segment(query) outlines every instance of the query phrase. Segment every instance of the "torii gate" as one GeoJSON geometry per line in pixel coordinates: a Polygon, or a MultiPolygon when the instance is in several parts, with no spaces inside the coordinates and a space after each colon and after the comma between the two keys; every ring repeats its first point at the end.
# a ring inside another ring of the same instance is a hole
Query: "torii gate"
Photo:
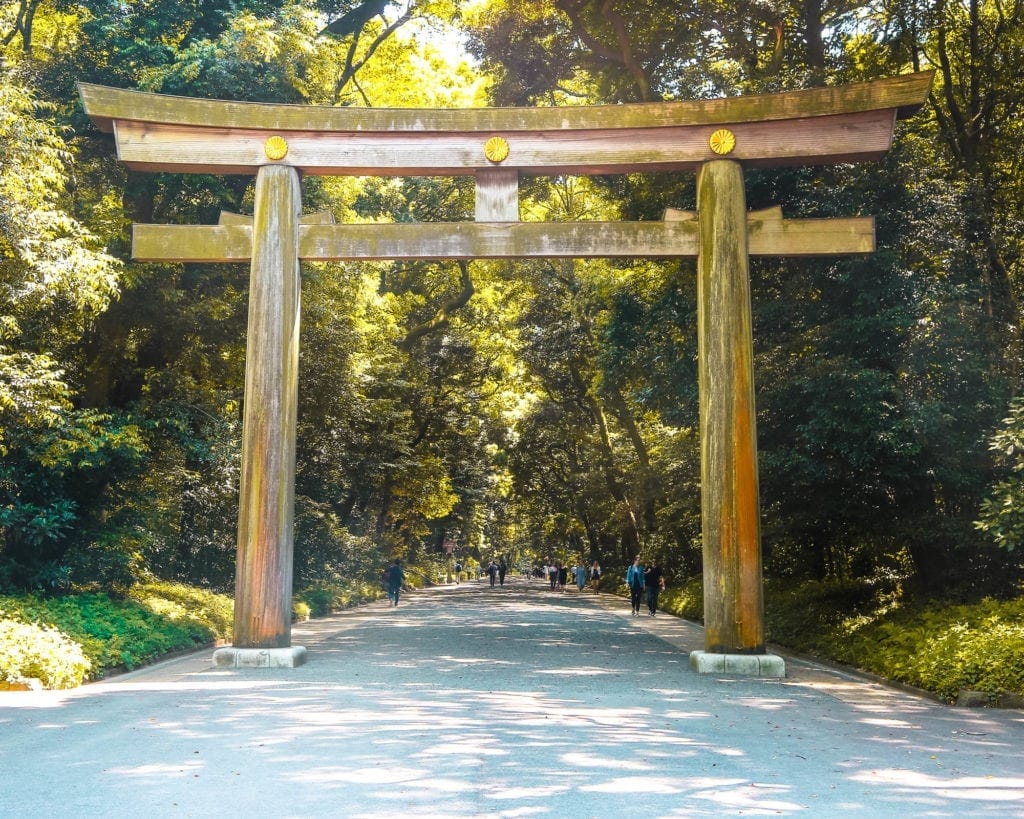
{"type": "Polygon", "coordinates": [[[294,476],[301,260],[564,257],[687,257],[698,258],[698,312],[705,651],[691,654],[691,665],[697,672],[785,676],[783,660],[765,651],[748,255],[862,254],[874,251],[874,218],[787,220],[778,208],[747,213],[742,168],[857,162],[879,159],[891,146],[895,118],[912,114],[924,101],[932,81],[931,71],[860,84],[709,101],[524,109],[364,109],[242,103],[146,94],[81,83],[84,109],[100,129],[114,132],[120,160],[135,170],[256,175],[254,217],[223,214],[218,226],[134,225],[133,257],[143,261],[251,262],[233,646],[215,651],[215,665],[292,666],[305,662],[305,648],[291,645],[294,476]],[[519,221],[519,175],[582,175],[681,170],[698,172],[697,213],[668,210],[664,222],[544,223],[519,221]],[[475,223],[336,224],[330,215],[301,216],[301,175],[476,176],[475,223]]]}

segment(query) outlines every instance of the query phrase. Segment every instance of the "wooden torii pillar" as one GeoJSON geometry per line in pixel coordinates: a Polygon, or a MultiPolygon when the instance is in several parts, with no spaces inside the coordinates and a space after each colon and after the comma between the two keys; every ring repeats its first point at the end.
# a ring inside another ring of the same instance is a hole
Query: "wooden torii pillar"
{"type": "Polygon", "coordinates": [[[779,209],[747,213],[742,168],[871,161],[891,148],[894,120],[914,112],[925,100],[933,76],[926,72],[853,85],[708,101],[540,109],[361,109],[240,103],[146,94],[86,84],[79,86],[86,112],[100,129],[114,132],[119,159],[136,170],[256,175],[254,218],[224,214],[218,226],[134,225],[133,256],[142,261],[250,262],[251,277],[233,647],[214,653],[220,665],[295,665],[305,660],[305,649],[291,645],[292,533],[298,352],[300,260],[574,257],[697,257],[702,491],[706,650],[691,654],[691,665],[699,672],[784,676],[784,663],[765,650],[748,256],[864,254],[874,250],[873,218],[786,220],[779,209]],[[519,221],[518,191],[520,175],[583,175],[682,170],[698,173],[697,213],[668,211],[663,222],[547,223],[519,221]],[[336,224],[328,216],[300,216],[300,175],[475,176],[477,189],[474,223],[336,224]]]}

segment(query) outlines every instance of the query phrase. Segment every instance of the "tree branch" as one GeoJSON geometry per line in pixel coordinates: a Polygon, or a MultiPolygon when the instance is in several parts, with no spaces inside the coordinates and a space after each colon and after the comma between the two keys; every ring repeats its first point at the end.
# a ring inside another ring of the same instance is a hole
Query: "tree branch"
{"type": "Polygon", "coordinates": [[[451,316],[468,304],[475,291],[469,270],[469,264],[464,260],[459,260],[461,291],[443,304],[439,312],[430,319],[409,330],[398,346],[403,352],[409,352],[419,340],[448,326],[451,316]]]}

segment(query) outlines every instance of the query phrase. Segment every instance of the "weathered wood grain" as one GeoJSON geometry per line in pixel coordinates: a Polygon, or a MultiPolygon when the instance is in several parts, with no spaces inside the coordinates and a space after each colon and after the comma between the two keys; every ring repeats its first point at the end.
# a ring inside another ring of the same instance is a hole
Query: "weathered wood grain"
{"type": "Polygon", "coordinates": [[[677,125],[721,125],[731,123],[795,119],[891,108],[900,116],[910,115],[925,101],[934,72],[921,72],[862,83],[732,98],[623,105],[534,108],[430,109],[388,109],[267,104],[191,98],[145,93],[84,83],[77,86],[86,112],[101,130],[111,131],[115,120],[270,131],[392,132],[511,132],[663,127],[677,125]]]}
{"type": "Polygon", "coordinates": [[[701,433],[701,473],[705,646],[709,653],[737,654],[764,653],[765,647],[761,569],[756,425],[754,397],[752,330],[747,244],[747,218],[741,165],[733,161],[719,160],[704,164],[698,177],[698,206],[700,233],[698,272],[699,409],[701,433]]]}
{"type": "Polygon", "coordinates": [[[293,556],[294,481],[300,311],[298,241],[301,195],[298,174],[292,168],[266,167],[257,174],[254,225],[216,229],[254,232],[256,240],[252,248],[245,386],[233,645],[240,648],[280,648],[290,646],[293,556]]]}
{"type": "MultiPolygon", "coordinates": [[[[303,223],[300,228],[299,253],[301,260],[314,261],[435,258],[441,259],[505,258],[696,257],[698,250],[698,222],[674,220],[667,222],[621,222],[543,223],[529,222],[312,225],[303,223]]],[[[750,255],[835,255],[868,253],[874,249],[874,221],[870,216],[845,219],[779,220],[752,215],[748,216],[748,248],[750,255]]],[[[133,257],[139,261],[244,262],[251,257],[252,227],[243,222],[212,226],[158,225],[133,225],[133,257]]]]}
{"type": "Polygon", "coordinates": [[[477,222],[519,222],[519,172],[515,169],[498,169],[478,171],[476,175],[475,210],[475,218],[477,222]]]}
{"type": "MultiPolygon", "coordinates": [[[[489,132],[431,132],[401,131],[374,133],[352,132],[276,131],[117,121],[115,129],[119,160],[136,170],[250,174],[269,162],[263,148],[270,134],[284,136],[289,146],[287,155],[276,163],[295,167],[308,175],[446,176],[472,174],[494,168],[482,151],[489,132]]],[[[708,142],[717,125],[702,123],[651,128],[565,129],[505,134],[511,150],[501,167],[535,175],[624,173],[635,170],[654,171],[696,170],[700,163],[716,158],[708,142]]],[[[743,161],[749,168],[876,160],[891,148],[894,108],[815,117],[727,124],[736,136],[736,146],[729,158],[743,161]]]]}

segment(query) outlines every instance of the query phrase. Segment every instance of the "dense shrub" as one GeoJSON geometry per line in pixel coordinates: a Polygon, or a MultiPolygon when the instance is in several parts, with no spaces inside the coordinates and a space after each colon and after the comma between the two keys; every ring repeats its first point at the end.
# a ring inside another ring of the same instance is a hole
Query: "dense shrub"
{"type": "Polygon", "coordinates": [[[837,640],[841,641],[857,623],[874,621],[894,604],[895,590],[863,581],[806,581],[798,583],[784,583],[768,580],[765,585],[765,618],[766,636],[768,640],[806,652],[830,656],[834,653],[837,640]]]}
{"type": "MultiPolygon", "coordinates": [[[[984,600],[970,605],[934,604],[925,607],[902,600],[897,587],[863,581],[835,582],[814,581],[784,584],[771,580],[765,585],[766,639],[778,645],[857,668],[927,690],[951,701],[964,689],[987,692],[993,702],[1005,694],[1024,696],[1024,596],[1011,601],[984,600]]],[[[661,608],[692,620],[702,620],[702,585],[700,576],[669,587],[661,598],[661,608]]]]}
{"type": "Polygon", "coordinates": [[[65,689],[79,686],[92,665],[85,656],[81,646],[56,629],[7,619],[0,619],[0,679],[8,683],[20,683],[30,679],[38,679],[44,687],[54,689],[65,689]]]}
{"type": "Polygon", "coordinates": [[[293,612],[298,604],[307,606],[311,616],[318,617],[384,597],[383,588],[370,583],[356,581],[348,583],[319,583],[294,594],[293,612]]]}
{"type": "Polygon", "coordinates": [[[120,668],[131,669],[172,651],[194,648],[230,637],[232,600],[224,596],[169,583],[153,583],[133,588],[130,599],[115,599],[104,593],[91,593],[51,598],[30,595],[16,598],[0,598],[0,608],[7,618],[24,623],[37,623],[60,631],[79,645],[91,664],[89,676],[94,679],[107,670],[120,668]]]}
{"type": "Polygon", "coordinates": [[[701,577],[697,576],[684,581],[680,584],[669,583],[665,591],[659,595],[659,607],[666,611],[670,611],[684,618],[696,621],[703,621],[703,586],[701,577]]]}
{"type": "Polygon", "coordinates": [[[832,654],[838,660],[936,693],[951,701],[964,689],[986,692],[993,699],[1004,693],[1024,695],[1024,597],[1013,601],[1001,602],[988,599],[976,604],[926,608],[921,610],[902,610],[874,621],[849,624],[847,637],[838,633],[832,654]]]}
{"type": "Polygon", "coordinates": [[[133,586],[128,595],[151,611],[175,623],[189,623],[207,633],[212,640],[222,641],[230,639],[233,626],[233,599],[229,596],[181,584],[157,581],[133,586]]]}

